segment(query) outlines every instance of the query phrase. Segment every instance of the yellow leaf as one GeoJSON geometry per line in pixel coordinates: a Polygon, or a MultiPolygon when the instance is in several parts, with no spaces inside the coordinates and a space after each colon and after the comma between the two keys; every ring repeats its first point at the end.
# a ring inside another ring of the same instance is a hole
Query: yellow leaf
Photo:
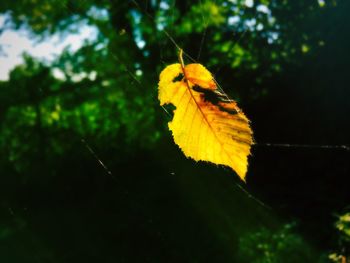
{"type": "Polygon", "coordinates": [[[175,143],[179,146],[185,155],[192,158],[197,161],[201,160],[231,167],[239,176],[244,181],[248,163],[247,159],[253,142],[252,131],[249,125],[249,121],[234,101],[229,99],[225,94],[219,91],[211,73],[205,67],[200,64],[189,64],[185,66],[182,59],[182,51],[180,51],[180,63],[173,64],[168,66],[161,72],[160,76],[158,97],[161,105],[172,103],[175,107],[173,120],[168,124],[169,128],[172,132],[175,143]]]}

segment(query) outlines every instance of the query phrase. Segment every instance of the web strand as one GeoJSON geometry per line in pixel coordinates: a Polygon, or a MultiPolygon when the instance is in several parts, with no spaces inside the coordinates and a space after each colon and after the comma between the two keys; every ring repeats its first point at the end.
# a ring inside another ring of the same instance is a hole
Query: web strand
{"type": "Polygon", "coordinates": [[[305,149],[322,149],[335,150],[339,150],[350,151],[350,147],[346,145],[318,145],[302,144],[298,144],[278,143],[256,143],[255,146],[260,147],[266,147],[285,148],[305,149]]]}
{"type": "MultiPolygon", "coordinates": [[[[205,20],[204,13],[205,12],[201,12],[203,24],[205,25],[204,28],[205,28],[202,34],[202,35],[201,39],[198,53],[197,58],[198,62],[199,61],[203,45],[204,45],[204,41],[205,39],[208,26],[208,20],[205,20]]],[[[202,0],[200,0],[200,4],[203,8],[203,5],[202,0]]]]}
{"type": "MultiPolygon", "coordinates": [[[[227,54],[230,54],[231,52],[239,43],[245,36],[248,31],[249,31],[249,27],[247,26],[245,30],[241,33],[235,43],[234,41],[233,43],[227,52],[227,54]]],[[[222,68],[224,66],[222,66],[218,67],[218,68],[214,74],[215,75],[217,75],[222,68]]],[[[258,14],[257,11],[254,15],[253,19],[256,19],[258,14]]],[[[246,6],[243,8],[244,12],[247,8],[247,6],[246,6]]],[[[236,33],[235,31],[234,35],[236,33]]]]}
{"type": "MultiPolygon", "coordinates": [[[[159,30],[164,33],[167,37],[173,44],[176,48],[178,50],[182,49],[177,43],[174,39],[165,28],[159,30]]],[[[139,10],[140,12],[144,14],[150,19],[151,19],[153,22],[155,18],[140,6],[135,0],[131,0],[139,10]]],[[[183,53],[187,58],[193,62],[195,62],[197,61],[184,51],[183,52],[183,53]]]]}
{"type": "MultiPolygon", "coordinates": [[[[319,145],[297,144],[287,144],[265,143],[259,143],[254,145],[257,147],[264,147],[271,148],[275,147],[277,148],[314,149],[320,149],[341,150],[350,151],[350,147],[345,145],[319,145]]],[[[236,182],[236,186],[242,191],[250,198],[256,202],[260,205],[268,209],[272,209],[251,194],[242,186],[237,183],[236,182]]],[[[247,26],[235,42],[233,42],[228,52],[229,54],[242,40],[247,34],[250,29],[247,26]]],[[[178,52],[182,49],[175,40],[165,28],[161,30],[164,34],[171,42],[176,48],[178,52]]],[[[199,60],[205,40],[208,23],[206,23],[205,29],[202,35],[201,41],[197,57],[197,60],[199,60]]],[[[153,20],[155,18],[145,10],[143,10],[138,3],[134,0],[131,1],[136,5],[140,12],[144,13],[148,18],[153,20]]],[[[216,80],[213,75],[213,79],[216,84],[218,89],[223,95],[227,100],[231,101],[233,99],[230,99],[216,80]]],[[[184,56],[191,61],[196,63],[197,61],[184,51],[183,52],[184,56]]],[[[171,116],[167,110],[163,107],[164,110],[171,119],[171,116]]],[[[216,70],[216,75],[222,68],[222,66],[216,70]]],[[[256,18],[258,14],[256,13],[253,18],[256,18]]],[[[204,23],[204,16],[202,16],[203,22],[204,23]]],[[[248,8],[245,5],[244,9],[248,8]]]]}
{"type": "Polygon", "coordinates": [[[95,152],[85,140],[83,137],[81,140],[81,142],[91,154],[98,162],[106,172],[109,176],[111,176],[115,181],[116,179],[113,175],[112,173],[108,168],[98,156],[95,152]]]}
{"type": "Polygon", "coordinates": [[[235,184],[242,192],[246,194],[249,199],[251,199],[257,203],[264,208],[269,209],[267,210],[272,210],[272,208],[254,196],[249,192],[241,185],[239,183],[235,183],[235,184]]]}
{"type": "MultiPolygon", "coordinates": [[[[84,138],[81,138],[81,142],[90,153],[111,178],[116,181],[115,177],[109,169],[104,163],[98,156],[89,144],[84,138]]],[[[113,58],[121,65],[122,65],[124,70],[132,79],[136,81],[137,84],[141,86],[141,82],[139,81],[134,73],[129,70],[127,65],[123,62],[120,59],[116,54],[112,54],[113,58]]],[[[61,5],[72,15],[74,15],[74,13],[64,2],[60,2],[61,5]]],[[[86,0],[84,0],[79,4],[86,3],[86,0]]],[[[164,109],[166,113],[170,115],[166,110],[165,107],[164,109]]]]}
{"type": "MultiPolygon", "coordinates": [[[[265,147],[270,148],[274,147],[279,148],[311,149],[320,149],[341,150],[350,151],[350,147],[346,145],[319,145],[297,144],[292,144],[258,143],[254,146],[261,147],[265,147]]],[[[202,15],[203,23],[205,23],[205,29],[202,35],[198,52],[197,59],[195,59],[187,53],[183,51],[184,56],[189,60],[193,62],[197,62],[200,58],[204,44],[207,32],[208,25],[208,21],[205,22],[204,15],[202,15]]],[[[116,180],[112,173],[86,141],[85,139],[81,139],[81,142],[102,167],[108,175],[112,176],[112,178],[116,180]]],[[[272,209],[247,191],[244,187],[237,183],[236,182],[236,186],[250,198],[265,208],[272,209]]],[[[135,80],[138,85],[141,85],[141,83],[137,78],[119,58],[116,54],[112,54],[115,59],[123,66],[125,71],[129,74],[131,78],[135,80]]],[[[164,33],[164,34],[176,48],[178,51],[182,49],[168,31],[165,28],[158,30],[164,33]]],[[[137,7],[142,14],[145,14],[145,17],[154,21],[155,18],[148,12],[144,9],[134,0],[130,1],[137,7]]],[[[246,35],[249,30],[248,26],[233,44],[227,53],[230,53],[240,42],[246,35]]],[[[221,87],[214,78],[214,80],[217,85],[217,87],[228,100],[231,100],[226,94],[221,87]]],[[[162,107],[168,116],[171,117],[171,114],[165,109],[167,108],[162,107]]],[[[222,68],[222,66],[216,70],[215,74],[217,74],[222,68]]],[[[65,6],[68,11],[69,7],[65,6]]],[[[175,9],[175,1],[173,7],[175,9]]],[[[175,20],[173,15],[173,22],[175,20]]],[[[257,14],[253,17],[256,18],[257,14]]]]}

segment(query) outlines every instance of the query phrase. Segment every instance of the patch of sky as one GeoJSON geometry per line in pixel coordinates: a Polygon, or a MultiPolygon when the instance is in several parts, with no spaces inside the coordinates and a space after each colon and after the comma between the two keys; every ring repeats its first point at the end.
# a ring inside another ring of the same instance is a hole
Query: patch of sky
{"type": "Polygon", "coordinates": [[[158,13],[157,12],[156,20],[156,24],[157,30],[162,31],[167,26],[168,16],[168,11],[170,8],[170,7],[169,3],[165,1],[161,1],[159,5],[160,9],[158,13]]]}
{"type": "Polygon", "coordinates": [[[93,6],[88,10],[87,15],[90,17],[96,20],[104,21],[108,21],[109,19],[109,14],[107,10],[106,9],[98,8],[94,6],[93,6]]]}
{"type": "Polygon", "coordinates": [[[134,63],[135,73],[136,76],[142,76],[143,72],[141,69],[141,64],[139,63],[134,63]]]}
{"type": "MultiPolygon", "coordinates": [[[[93,71],[89,73],[83,72],[81,72],[77,74],[75,74],[71,77],[71,81],[75,82],[79,82],[83,80],[84,79],[88,78],[90,81],[94,81],[95,80],[97,76],[97,72],[95,71],[93,71]]],[[[54,74],[54,75],[56,78],[57,76],[55,76],[55,73],[54,74]]]]}
{"type": "Polygon", "coordinates": [[[145,47],[146,43],[143,39],[142,36],[141,31],[139,30],[134,30],[134,39],[139,49],[143,49],[145,47]]]}
{"type": "Polygon", "coordinates": [[[20,29],[16,30],[4,27],[4,23],[9,18],[2,14],[0,17],[0,28],[5,28],[0,34],[0,65],[1,63],[0,72],[0,80],[8,80],[10,71],[15,67],[23,63],[24,61],[22,55],[25,53],[48,64],[52,62],[65,50],[74,53],[79,49],[87,42],[92,42],[96,40],[98,35],[98,30],[97,28],[86,23],[82,24],[74,33],[67,33],[62,39],[62,35],[56,34],[46,37],[44,41],[39,41],[33,38],[30,32],[25,29],[20,29]]]}
{"type": "Polygon", "coordinates": [[[246,7],[251,8],[254,6],[254,0],[245,0],[245,3],[246,7]]]}
{"type": "Polygon", "coordinates": [[[279,34],[276,32],[270,32],[269,31],[267,40],[269,44],[271,44],[275,42],[279,37],[279,34]]]}
{"type": "Polygon", "coordinates": [[[0,26],[1,30],[4,30],[8,24],[10,20],[11,17],[10,16],[8,13],[3,13],[5,14],[1,14],[0,17],[0,26]]]}
{"type": "MultiPolygon", "coordinates": [[[[135,26],[133,32],[133,34],[135,42],[139,49],[143,49],[145,47],[146,43],[143,38],[142,35],[142,33],[140,27],[136,26],[135,26]]],[[[138,11],[134,11],[134,10],[130,12],[131,18],[132,16],[133,22],[136,25],[137,25],[141,23],[141,15],[138,11]]]]}
{"type": "MultiPolygon", "coordinates": [[[[270,16],[268,17],[268,21],[270,25],[274,25],[276,21],[276,19],[274,17],[270,16]]],[[[277,24],[276,27],[278,26],[277,24]]]]}
{"type": "Polygon", "coordinates": [[[240,17],[238,16],[230,16],[228,19],[228,25],[237,25],[240,21],[240,17]]]}
{"type": "Polygon", "coordinates": [[[139,24],[141,21],[141,15],[138,11],[132,10],[130,13],[132,17],[133,21],[135,24],[139,24]]]}
{"type": "Polygon", "coordinates": [[[161,1],[160,4],[160,9],[164,10],[168,10],[170,7],[168,3],[164,1],[161,1]]]}
{"type": "Polygon", "coordinates": [[[157,20],[157,22],[156,26],[159,31],[165,30],[164,29],[166,26],[166,21],[165,17],[161,16],[159,16],[157,20]]]}
{"type": "Polygon", "coordinates": [[[256,30],[259,31],[263,30],[264,28],[263,24],[259,23],[256,27],[256,30]]]}
{"type": "Polygon", "coordinates": [[[66,79],[67,79],[65,74],[61,69],[57,68],[53,68],[51,71],[52,75],[57,79],[64,81],[66,81],[66,79]]]}
{"type": "Polygon", "coordinates": [[[106,48],[108,44],[108,40],[107,39],[102,42],[100,42],[95,46],[95,50],[98,51],[103,50],[101,49],[106,49],[106,48]]]}
{"type": "Polygon", "coordinates": [[[249,30],[253,31],[255,28],[256,22],[257,22],[255,18],[251,18],[253,19],[248,19],[245,21],[245,25],[247,26],[249,30]]]}
{"type": "Polygon", "coordinates": [[[269,14],[271,14],[271,10],[265,5],[261,4],[257,6],[256,9],[257,11],[263,13],[271,15],[269,14]]]}

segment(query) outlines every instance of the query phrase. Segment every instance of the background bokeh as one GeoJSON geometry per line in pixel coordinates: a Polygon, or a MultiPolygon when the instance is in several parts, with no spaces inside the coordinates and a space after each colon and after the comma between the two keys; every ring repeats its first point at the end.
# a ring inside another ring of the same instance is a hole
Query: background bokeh
{"type": "MultiPolygon", "coordinates": [[[[349,257],[350,188],[349,183],[349,149],[326,146],[350,145],[350,129],[349,120],[350,2],[338,0],[281,1],[273,0],[201,0],[195,1],[173,0],[143,0],[121,1],[89,0],[76,1],[58,0],[1,0],[0,13],[6,18],[0,30],[0,36],[10,30],[24,33],[37,44],[48,43],[53,36],[61,42],[85,27],[93,28],[96,36],[84,41],[78,49],[67,47],[50,59],[38,58],[27,52],[23,54],[22,63],[11,70],[7,79],[0,82],[0,262],[341,262],[349,257]],[[187,159],[173,141],[166,124],[172,118],[158,105],[157,86],[160,71],[166,66],[177,61],[177,46],[184,49],[186,63],[198,61],[208,68],[226,93],[237,101],[252,122],[256,144],[253,148],[246,185],[229,169],[187,159]],[[287,143],[295,146],[278,147],[287,143]]],[[[5,68],[7,46],[0,42],[0,66],[5,68]]]]}

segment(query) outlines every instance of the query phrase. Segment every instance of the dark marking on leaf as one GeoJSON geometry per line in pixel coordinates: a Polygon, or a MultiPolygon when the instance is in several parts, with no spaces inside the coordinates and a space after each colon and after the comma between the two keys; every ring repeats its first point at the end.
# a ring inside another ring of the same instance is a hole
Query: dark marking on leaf
{"type": "Polygon", "coordinates": [[[231,102],[225,95],[214,90],[203,88],[197,85],[196,85],[191,88],[194,90],[194,91],[202,93],[204,101],[207,101],[216,106],[218,106],[221,111],[224,111],[232,115],[239,113],[237,111],[237,110],[225,107],[225,103],[226,104],[232,103],[231,102]]]}
{"type": "Polygon", "coordinates": [[[184,77],[183,73],[180,73],[171,81],[174,82],[182,81],[184,77]]]}

